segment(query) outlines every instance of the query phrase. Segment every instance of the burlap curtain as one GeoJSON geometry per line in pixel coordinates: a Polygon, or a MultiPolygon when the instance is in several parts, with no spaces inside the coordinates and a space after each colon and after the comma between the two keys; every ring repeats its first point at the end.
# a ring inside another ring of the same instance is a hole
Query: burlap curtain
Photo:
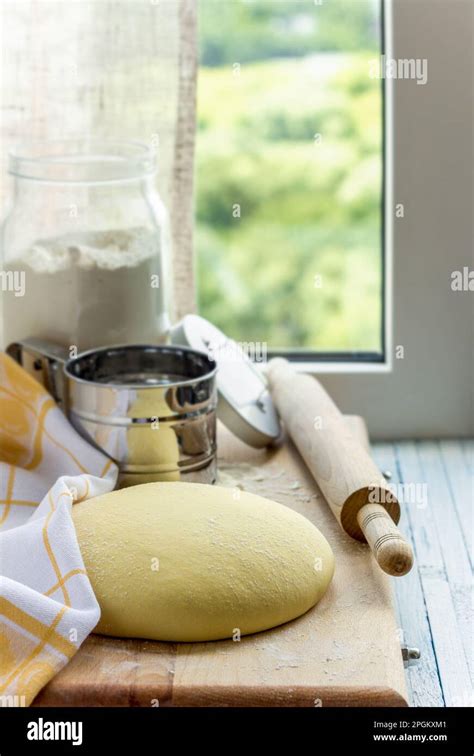
{"type": "Polygon", "coordinates": [[[2,86],[0,109],[1,199],[3,208],[7,207],[11,185],[6,175],[6,155],[10,146],[26,139],[48,139],[88,136],[136,139],[159,145],[159,164],[158,187],[170,211],[173,235],[175,316],[179,317],[195,307],[192,267],[192,186],[195,119],[196,53],[196,0],[1,0],[2,86]]]}

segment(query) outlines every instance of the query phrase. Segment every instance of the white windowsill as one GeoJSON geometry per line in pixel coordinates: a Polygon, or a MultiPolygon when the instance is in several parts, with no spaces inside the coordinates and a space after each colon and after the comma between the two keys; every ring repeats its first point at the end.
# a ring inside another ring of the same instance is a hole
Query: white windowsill
{"type": "MultiPolygon", "coordinates": [[[[392,365],[387,362],[374,363],[366,362],[340,362],[296,361],[291,360],[291,365],[299,372],[316,375],[321,374],[368,374],[372,375],[377,374],[387,374],[393,371],[392,365]]],[[[265,373],[267,362],[255,362],[254,366],[265,373]]]]}
{"type": "Polygon", "coordinates": [[[362,373],[373,374],[384,374],[392,372],[392,365],[386,362],[378,362],[374,363],[366,362],[302,362],[290,361],[294,368],[299,372],[314,374],[358,374],[362,373]]]}

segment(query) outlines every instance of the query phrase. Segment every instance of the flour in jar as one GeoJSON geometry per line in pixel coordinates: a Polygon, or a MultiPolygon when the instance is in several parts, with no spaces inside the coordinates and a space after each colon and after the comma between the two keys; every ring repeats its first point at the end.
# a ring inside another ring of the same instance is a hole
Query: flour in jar
{"type": "Polygon", "coordinates": [[[164,340],[169,324],[163,286],[162,252],[160,233],[143,228],[71,234],[36,242],[17,259],[5,266],[5,270],[25,271],[25,294],[21,298],[10,293],[3,297],[4,340],[6,344],[30,337],[44,338],[66,346],[76,346],[80,351],[104,345],[132,343],[158,343],[164,340]]]}

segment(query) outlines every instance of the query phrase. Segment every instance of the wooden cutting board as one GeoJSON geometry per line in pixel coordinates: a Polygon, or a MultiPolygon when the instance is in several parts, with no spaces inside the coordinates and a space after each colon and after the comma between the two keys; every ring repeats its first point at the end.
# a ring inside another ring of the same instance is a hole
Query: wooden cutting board
{"type": "Polygon", "coordinates": [[[376,565],[367,546],[354,541],[341,530],[294,447],[288,443],[275,450],[253,450],[219,427],[219,451],[220,483],[267,496],[298,511],[309,519],[325,534],[335,553],[336,573],[328,592],[317,606],[300,618],[275,629],[242,638],[239,643],[231,640],[189,644],[177,644],[90,636],[73,659],[43,690],[35,700],[34,706],[398,706],[407,702],[399,633],[394,616],[390,580],[376,565]]]}

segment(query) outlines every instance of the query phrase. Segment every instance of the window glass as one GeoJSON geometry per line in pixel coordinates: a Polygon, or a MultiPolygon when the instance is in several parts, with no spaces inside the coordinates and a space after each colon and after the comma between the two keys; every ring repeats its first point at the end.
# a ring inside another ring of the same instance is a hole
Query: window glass
{"type": "Polygon", "coordinates": [[[196,233],[199,311],[236,340],[264,342],[273,351],[340,352],[381,352],[382,339],[383,98],[381,80],[373,77],[373,63],[381,54],[380,2],[367,0],[200,0],[200,66],[198,86],[198,107],[196,233]]]}

